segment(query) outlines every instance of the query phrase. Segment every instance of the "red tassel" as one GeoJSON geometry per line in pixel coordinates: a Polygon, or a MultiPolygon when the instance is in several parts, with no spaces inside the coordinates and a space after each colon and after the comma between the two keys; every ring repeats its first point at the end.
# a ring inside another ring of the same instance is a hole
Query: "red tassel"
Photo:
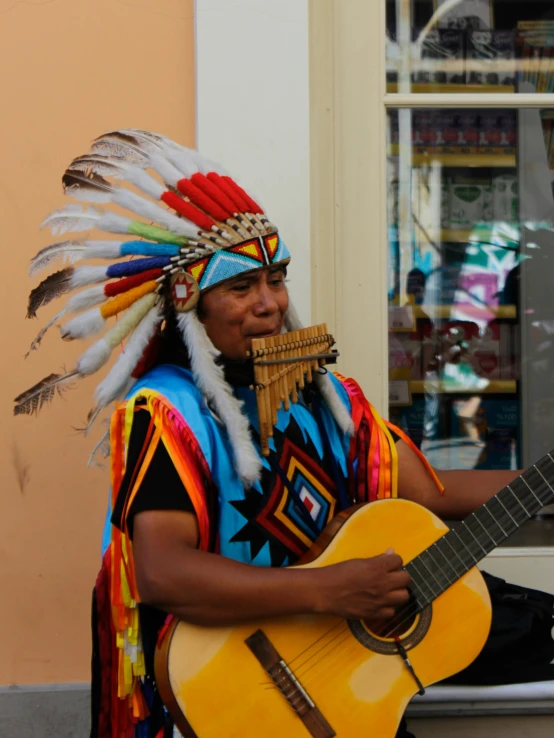
{"type": "Polygon", "coordinates": [[[220,222],[224,222],[232,215],[228,213],[188,179],[184,178],[177,182],[177,190],[187,197],[196,205],[220,222]]]}
{"type": "Polygon", "coordinates": [[[210,172],[207,176],[208,180],[215,184],[220,190],[224,192],[235,205],[233,212],[243,213],[248,212],[248,204],[233,187],[232,188],[226,180],[215,172],[210,172]]]}
{"type": "Polygon", "coordinates": [[[212,219],[192,204],[184,200],[175,193],[167,191],[161,196],[161,200],[174,210],[182,215],[192,222],[199,226],[203,230],[210,231],[215,224],[212,219]]]}
{"type": "Polygon", "coordinates": [[[231,187],[236,190],[247,203],[247,210],[255,214],[263,214],[263,209],[240,187],[231,177],[226,176],[222,178],[228,182],[231,187]]]}
{"type": "Polygon", "coordinates": [[[190,178],[192,183],[223,208],[228,213],[228,217],[232,217],[236,211],[233,201],[218,187],[204,175],[200,173],[196,173],[190,178]]]}
{"type": "Polygon", "coordinates": [[[161,269],[153,269],[113,282],[107,284],[104,289],[104,294],[108,297],[112,297],[121,294],[148,281],[157,279],[163,275],[163,270],[161,269]]]}

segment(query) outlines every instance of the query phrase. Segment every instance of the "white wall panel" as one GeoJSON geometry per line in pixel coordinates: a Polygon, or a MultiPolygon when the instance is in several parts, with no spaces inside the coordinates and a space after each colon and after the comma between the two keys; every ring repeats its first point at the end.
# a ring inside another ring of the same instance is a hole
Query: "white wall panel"
{"type": "Polygon", "coordinates": [[[291,295],[304,322],[310,321],[310,208],[308,18],[307,0],[196,0],[197,116],[197,145],[202,153],[220,162],[259,200],[278,227],[293,256],[289,274],[291,295]]]}

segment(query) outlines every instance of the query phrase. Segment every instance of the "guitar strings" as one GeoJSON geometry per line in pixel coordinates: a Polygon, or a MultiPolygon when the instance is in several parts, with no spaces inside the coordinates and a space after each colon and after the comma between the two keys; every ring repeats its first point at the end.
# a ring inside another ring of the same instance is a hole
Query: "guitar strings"
{"type": "MultiPolygon", "coordinates": [[[[304,655],[308,653],[319,644],[322,642],[324,643],[310,656],[301,663],[294,667],[295,672],[317,655],[320,652],[325,649],[344,633],[345,620],[341,619],[335,625],[330,628],[311,644],[289,661],[285,662],[287,667],[293,671],[293,664],[304,655]],[[332,634],[337,628],[341,629],[327,641],[322,640],[324,639],[332,634]]],[[[275,671],[275,675],[286,671],[284,668],[280,667],[280,669],[275,671]]],[[[261,684],[273,684],[273,682],[265,682],[261,684]]]]}
{"type": "MultiPolygon", "coordinates": [[[[453,583],[446,574],[443,574],[444,580],[444,584],[440,581],[441,566],[438,566],[438,578],[435,574],[426,564],[424,560],[421,556],[409,562],[413,567],[424,583],[429,590],[432,596],[431,600],[421,591],[421,587],[416,585],[421,595],[425,598],[426,602],[423,607],[427,606],[431,602],[453,583]],[[438,594],[431,585],[431,580],[422,576],[415,563],[418,558],[423,566],[435,581],[439,588],[438,594]]],[[[418,613],[421,608],[416,596],[416,601],[412,601],[399,609],[389,623],[389,630],[381,637],[388,638],[405,626],[409,624],[418,613]]],[[[461,544],[463,548],[469,553],[475,563],[468,567],[453,547],[448,544],[454,555],[458,560],[462,567],[463,572],[458,572],[452,562],[437,548],[443,559],[454,573],[456,579],[461,577],[475,566],[482,557],[479,553],[479,559],[474,556],[469,545],[466,545],[454,527],[450,532],[454,534],[461,544]]],[[[483,553],[487,553],[487,549],[481,543],[482,540],[486,545],[488,539],[496,543],[493,537],[487,531],[477,518],[476,518],[483,529],[486,539],[480,534],[475,535],[463,520],[461,524],[468,531],[483,553]]],[[[493,515],[490,510],[486,508],[490,516],[498,523],[499,527],[503,530],[502,521],[506,522],[510,519],[517,524],[517,522],[506,507],[501,503],[505,511],[501,516],[493,515]]],[[[301,664],[297,668],[299,669],[310,661],[314,659],[316,655],[327,648],[337,637],[325,644],[301,664]]],[[[524,504],[519,500],[508,485],[509,488],[517,502],[524,512],[527,520],[531,516],[524,504]]],[[[434,565],[437,566],[437,562],[429,549],[433,547],[437,547],[437,540],[426,551],[434,565]]],[[[305,670],[304,674],[306,673],[322,660],[326,656],[324,654],[313,664],[305,670]]],[[[308,652],[315,644],[313,644],[305,649],[293,661],[297,660],[303,654],[308,652]]],[[[552,486],[544,479],[548,488],[552,491],[552,486]]],[[[327,634],[323,634],[315,643],[319,642],[327,634]]],[[[342,639],[338,646],[346,639],[342,639]]],[[[536,497],[532,490],[529,491],[536,497]]]]}
{"type": "MultiPolygon", "coordinates": [[[[303,655],[309,652],[315,645],[319,643],[342,623],[343,627],[333,638],[324,644],[294,669],[297,677],[304,676],[323,660],[331,658],[334,663],[338,656],[344,656],[344,654],[339,654],[340,648],[345,642],[349,641],[350,630],[345,620],[330,629],[288,663],[289,667],[303,655]],[[329,653],[322,655],[300,674],[300,669],[314,659],[320,653],[325,650],[332,646],[331,651],[334,657],[330,657],[329,653]],[[342,635],[345,635],[338,643],[334,642],[342,635]]],[[[396,615],[388,622],[389,630],[380,637],[387,639],[406,625],[408,625],[418,613],[419,607],[417,602],[412,601],[397,610],[396,615]]],[[[447,563],[457,576],[461,577],[474,567],[467,569],[461,557],[453,550],[454,554],[460,562],[464,570],[463,573],[459,573],[450,561],[440,552],[447,563]]],[[[443,588],[439,578],[422,562],[441,590],[438,594],[442,594],[443,588]]],[[[471,557],[475,559],[469,547],[456,534],[464,549],[470,553],[471,557]]],[[[427,581],[426,583],[434,598],[438,595],[427,581]]],[[[508,513],[497,518],[500,522],[511,517],[508,513]]],[[[472,534],[480,548],[484,550],[478,537],[472,534]]],[[[445,584],[450,586],[451,582],[448,577],[444,574],[445,584]]],[[[351,643],[354,650],[358,644],[355,638],[351,643]]],[[[430,553],[432,561],[437,564],[430,553]]],[[[413,559],[411,563],[416,568],[413,559]]],[[[427,601],[428,598],[421,592],[427,601]]],[[[487,539],[481,538],[485,543],[487,539]]]]}

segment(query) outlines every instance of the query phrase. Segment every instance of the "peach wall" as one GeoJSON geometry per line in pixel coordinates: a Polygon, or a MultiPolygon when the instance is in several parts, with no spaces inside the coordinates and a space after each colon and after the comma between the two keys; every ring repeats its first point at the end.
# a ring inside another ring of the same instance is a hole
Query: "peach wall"
{"type": "Polygon", "coordinates": [[[59,179],[67,162],[87,150],[88,142],[99,133],[117,127],[132,126],[158,130],[190,146],[194,141],[194,0],[0,0],[0,164],[0,202],[2,285],[0,292],[0,314],[3,318],[0,405],[3,420],[0,450],[0,685],[88,681],[90,652],[90,594],[100,562],[99,551],[108,482],[106,472],[85,466],[94,439],[81,437],[73,428],[82,424],[89,407],[93,382],[84,382],[35,418],[12,418],[12,398],[47,374],[72,365],[79,347],[62,343],[54,329],[39,352],[24,361],[23,356],[43,321],[55,314],[52,305],[39,312],[40,321],[24,321],[27,294],[36,281],[27,277],[28,260],[38,249],[56,239],[37,229],[45,214],[65,204],[59,179]]]}

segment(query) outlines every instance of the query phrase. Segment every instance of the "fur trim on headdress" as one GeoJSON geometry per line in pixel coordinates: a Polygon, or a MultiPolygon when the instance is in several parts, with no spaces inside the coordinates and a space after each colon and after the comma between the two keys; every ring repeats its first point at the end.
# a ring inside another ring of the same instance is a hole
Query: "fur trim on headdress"
{"type": "Polygon", "coordinates": [[[242,403],[235,397],[229,384],[225,381],[223,368],[217,365],[214,360],[220,355],[209,338],[203,325],[198,318],[195,310],[180,314],[177,319],[178,327],[190,358],[191,368],[197,387],[212,405],[215,412],[226,428],[235,458],[235,466],[240,479],[245,485],[250,486],[259,479],[262,464],[253,444],[249,429],[249,420],[242,412],[242,403]]]}

